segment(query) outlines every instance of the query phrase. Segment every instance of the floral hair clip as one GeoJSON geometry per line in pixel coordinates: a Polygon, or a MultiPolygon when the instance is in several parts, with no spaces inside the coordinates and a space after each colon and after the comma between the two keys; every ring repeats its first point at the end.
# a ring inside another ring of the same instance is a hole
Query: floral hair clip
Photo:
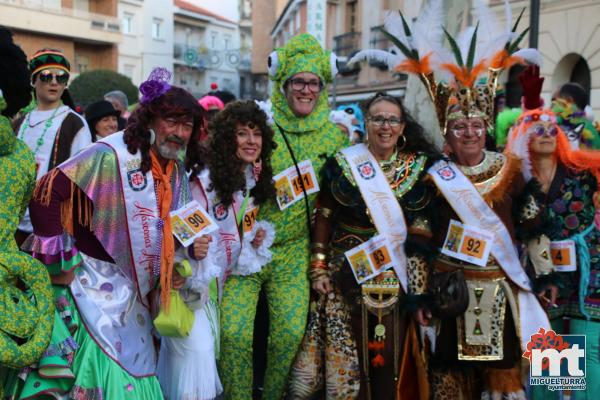
{"type": "Polygon", "coordinates": [[[142,83],[139,88],[142,96],[140,103],[144,105],[147,105],[157,98],[166,93],[172,86],[167,82],[171,79],[172,74],[166,68],[158,67],[152,70],[147,80],[142,83]]]}
{"type": "Polygon", "coordinates": [[[521,123],[529,123],[538,121],[547,122],[551,122],[555,124],[557,123],[555,115],[552,113],[548,113],[544,111],[540,112],[538,112],[530,113],[523,117],[521,123]]]}

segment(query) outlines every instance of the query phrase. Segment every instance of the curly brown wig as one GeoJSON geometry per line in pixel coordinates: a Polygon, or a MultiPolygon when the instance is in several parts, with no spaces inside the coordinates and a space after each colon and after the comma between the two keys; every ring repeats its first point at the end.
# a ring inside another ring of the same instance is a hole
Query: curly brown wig
{"type": "Polygon", "coordinates": [[[151,148],[149,126],[155,117],[178,119],[191,116],[193,120],[193,130],[192,135],[187,146],[185,164],[186,170],[191,170],[194,175],[204,166],[205,152],[199,144],[199,138],[204,125],[203,120],[205,116],[205,112],[190,93],[181,88],[173,86],[164,94],[156,98],[147,105],[140,104],[131,115],[124,133],[124,140],[130,153],[135,154],[139,148],[142,158],[141,169],[145,173],[151,170],[151,161],[149,152],[151,148]]]}
{"type": "Polygon", "coordinates": [[[262,148],[260,156],[262,163],[262,171],[256,186],[252,189],[251,194],[258,205],[275,196],[275,191],[272,179],[273,173],[270,161],[272,152],[276,145],[273,139],[273,131],[267,122],[267,117],[253,100],[231,102],[213,118],[209,125],[209,141],[208,145],[210,153],[209,163],[210,177],[219,198],[225,207],[229,207],[233,202],[233,192],[245,189],[245,176],[243,170],[244,162],[237,157],[236,123],[244,125],[252,123],[258,127],[262,134],[262,148]]]}

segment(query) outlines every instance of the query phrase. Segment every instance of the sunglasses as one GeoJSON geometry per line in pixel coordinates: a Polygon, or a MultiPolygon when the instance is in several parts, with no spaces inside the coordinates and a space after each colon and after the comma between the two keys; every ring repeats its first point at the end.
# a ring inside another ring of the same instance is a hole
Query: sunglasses
{"type": "Polygon", "coordinates": [[[544,135],[544,133],[548,133],[548,135],[552,137],[556,137],[558,133],[558,129],[554,125],[550,125],[546,127],[543,125],[536,125],[533,131],[537,137],[540,137],[544,135]]]}
{"type": "Polygon", "coordinates": [[[44,70],[39,73],[38,77],[40,81],[45,83],[49,83],[54,79],[56,79],[56,82],[60,84],[65,84],[68,82],[69,78],[69,74],[64,71],[60,71],[53,73],[52,71],[48,70],[44,70]]]}

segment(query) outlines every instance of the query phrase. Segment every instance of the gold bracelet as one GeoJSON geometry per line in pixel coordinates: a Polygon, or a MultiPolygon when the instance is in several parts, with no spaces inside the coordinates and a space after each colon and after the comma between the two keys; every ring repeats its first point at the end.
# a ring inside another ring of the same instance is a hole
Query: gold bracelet
{"type": "Polygon", "coordinates": [[[323,243],[315,242],[316,243],[312,243],[311,248],[313,250],[321,249],[323,250],[327,250],[328,246],[327,245],[323,243]]]}
{"type": "Polygon", "coordinates": [[[311,262],[316,261],[326,261],[327,257],[325,253],[317,252],[313,253],[312,252],[310,260],[311,262]]]}
{"type": "Polygon", "coordinates": [[[311,261],[310,266],[311,270],[318,269],[328,269],[328,264],[324,261],[311,261]]]}

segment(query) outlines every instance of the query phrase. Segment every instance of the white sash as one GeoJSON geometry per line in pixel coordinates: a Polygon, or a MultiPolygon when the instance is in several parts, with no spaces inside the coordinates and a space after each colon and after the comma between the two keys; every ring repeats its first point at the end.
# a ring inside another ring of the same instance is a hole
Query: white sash
{"type": "MultiPolygon", "coordinates": [[[[234,194],[234,204],[228,208],[225,208],[219,199],[210,179],[210,174],[208,169],[204,169],[198,176],[203,190],[208,202],[207,207],[209,213],[219,225],[219,236],[218,240],[219,254],[217,258],[217,263],[221,266],[223,271],[229,271],[237,259],[241,250],[241,242],[236,217],[235,208],[235,204],[241,204],[240,201],[244,201],[240,190],[234,194]]],[[[250,209],[252,205],[252,199],[249,199],[247,209],[250,209]]]]}
{"type": "Polygon", "coordinates": [[[550,325],[545,313],[531,291],[530,281],[521,265],[517,252],[507,228],[494,211],[488,206],[475,187],[454,164],[442,160],[437,162],[429,169],[428,173],[433,179],[436,185],[448,202],[464,223],[484,229],[490,232],[494,235],[491,252],[498,263],[507,275],[522,291],[519,292],[519,310],[521,326],[520,335],[523,348],[525,348],[531,334],[536,333],[541,326],[550,330],[550,325]]]}
{"type": "Polygon", "coordinates": [[[122,185],[124,202],[127,216],[126,222],[129,236],[129,241],[136,279],[142,302],[153,287],[157,278],[154,273],[159,271],[160,265],[161,251],[160,247],[162,230],[158,225],[160,220],[153,178],[151,172],[144,174],[141,170],[141,156],[139,151],[134,155],[130,154],[123,140],[123,132],[118,132],[98,141],[106,144],[114,150],[116,157],[122,185]]]}
{"type": "Polygon", "coordinates": [[[404,246],[407,235],[407,229],[405,220],[402,210],[387,181],[378,163],[368,149],[366,145],[361,143],[341,150],[341,154],[345,157],[350,167],[352,174],[379,234],[387,236],[398,261],[400,265],[394,265],[394,269],[405,292],[407,291],[406,256],[404,246]]]}

